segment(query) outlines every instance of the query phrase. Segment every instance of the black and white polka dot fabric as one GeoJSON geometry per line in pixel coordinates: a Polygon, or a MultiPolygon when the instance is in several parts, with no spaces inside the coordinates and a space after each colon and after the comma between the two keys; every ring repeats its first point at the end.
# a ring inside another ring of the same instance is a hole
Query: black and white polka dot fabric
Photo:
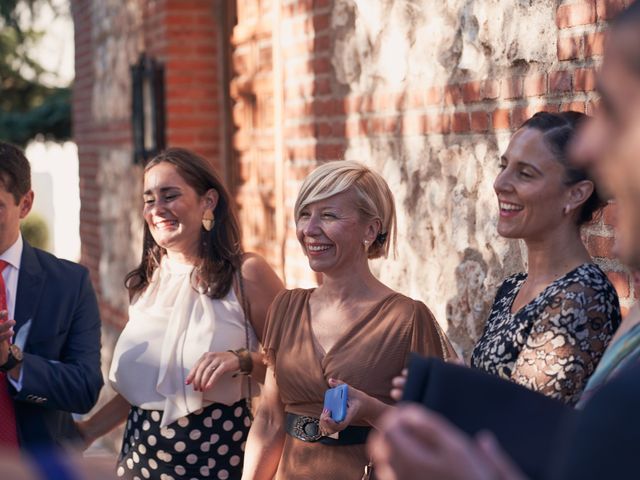
{"type": "Polygon", "coordinates": [[[231,406],[216,403],[180,419],[166,427],[160,428],[161,411],[141,409],[133,406],[128,417],[124,434],[122,450],[118,459],[117,477],[132,480],[151,479],[155,480],[204,479],[235,480],[241,478],[244,447],[250,425],[249,411],[245,399],[231,406]]]}

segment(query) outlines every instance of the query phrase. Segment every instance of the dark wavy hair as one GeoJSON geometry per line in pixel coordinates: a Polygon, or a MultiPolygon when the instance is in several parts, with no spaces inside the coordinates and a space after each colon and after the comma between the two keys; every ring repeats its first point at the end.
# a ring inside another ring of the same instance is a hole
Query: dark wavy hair
{"type": "Polygon", "coordinates": [[[565,185],[573,185],[584,180],[591,180],[594,184],[594,191],[582,206],[576,223],[580,226],[593,220],[595,216],[607,203],[599,196],[596,185],[585,169],[575,167],[568,159],[568,153],[569,145],[579,126],[589,117],[583,113],[574,111],[568,111],[559,113],[545,112],[538,112],[524,122],[520,128],[531,128],[541,131],[548,145],[558,161],[562,164],[565,170],[565,185]]]}
{"type": "Polygon", "coordinates": [[[0,141],[0,182],[7,192],[11,194],[14,198],[16,206],[19,203],[21,198],[31,190],[31,172],[29,162],[20,148],[8,143],[0,141]]]}
{"type": "MultiPolygon", "coordinates": [[[[232,285],[234,273],[240,268],[243,252],[241,244],[241,234],[238,220],[232,200],[221,180],[205,159],[185,149],[179,148],[169,148],[152,159],[145,167],[145,174],[153,167],[162,163],[168,163],[175,166],[181,177],[201,196],[211,189],[215,189],[220,197],[214,210],[215,226],[210,232],[201,227],[198,257],[199,261],[191,276],[194,289],[205,293],[212,298],[222,298],[227,295],[232,285]]],[[[131,271],[125,278],[125,284],[131,299],[144,292],[166,251],[156,243],[152,236],[148,226],[145,221],[142,258],[138,267],[131,271]]]]}

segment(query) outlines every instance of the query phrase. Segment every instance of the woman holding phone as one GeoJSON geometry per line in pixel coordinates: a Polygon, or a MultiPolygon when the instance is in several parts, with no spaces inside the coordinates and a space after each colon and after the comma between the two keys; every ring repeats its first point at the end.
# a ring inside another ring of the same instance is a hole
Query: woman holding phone
{"type": "Polygon", "coordinates": [[[322,283],[318,288],[287,290],[277,296],[268,313],[264,345],[268,367],[260,407],[249,435],[243,475],[243,479],[303,479],[307,478],[360,479],[369,463],[365,448],[366,436],[393,402],[389,395],[390,381],[403,369],[409,351],[446,358],[455,354],[427,306],[395,291],[380,282],[370,271],[368,260],[386,256],[395,237],[395,209],[392,193],[382,177],[359,163],[347,161],[325,163],[309,175],[302,186],[295,207],[297,237],[313,271],[322,273],[322,283]],[[340,422],[333,421],[331,412],[322,408],[326,389],[344,384],[348,400],[345,418],[340,422]]]}

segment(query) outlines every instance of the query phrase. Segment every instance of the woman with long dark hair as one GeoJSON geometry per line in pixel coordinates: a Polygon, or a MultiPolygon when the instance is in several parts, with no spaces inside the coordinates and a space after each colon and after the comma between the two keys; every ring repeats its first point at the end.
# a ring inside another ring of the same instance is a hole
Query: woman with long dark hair
{"type": "Polygon", "coordinates": [[[263,380],[264,372],[260,354],[256,352],[268,306],[283,284],[260,256],[243,253],[238,222],[228,192],[205,160],[184,149],[171,148],[152,159],[144,173],[143,214],[145,222],[142,261],[125,279],[130,298],[129,320],[116,345],[109,378],[118,395],[87,421],[78,424],[87,444],[127,419],[117,470],[118,478],[240,478],[244,444],[250,424],[250,411],[245,399],[251,396],[253,379],[263,380]]]}

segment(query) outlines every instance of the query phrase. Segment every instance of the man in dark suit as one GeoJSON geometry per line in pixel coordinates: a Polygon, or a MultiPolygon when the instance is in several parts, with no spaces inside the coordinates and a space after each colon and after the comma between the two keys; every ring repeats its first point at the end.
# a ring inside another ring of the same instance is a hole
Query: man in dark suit
{"type": "Polygon", "coordinates": [[[0,429],[0,446],[7,448],[18,447],[25,450],[31,450],[63,446],[79,439],[70,412],[83,413],[89,411],[95,403],[103,383],[100,367],[100,320],[96,298],[86,268],[31,247],[22,237],[18,226],[32,208],[34,194],[31,189],[30,166],[22,151],[11,145],[0,142],[0,429]]]}

